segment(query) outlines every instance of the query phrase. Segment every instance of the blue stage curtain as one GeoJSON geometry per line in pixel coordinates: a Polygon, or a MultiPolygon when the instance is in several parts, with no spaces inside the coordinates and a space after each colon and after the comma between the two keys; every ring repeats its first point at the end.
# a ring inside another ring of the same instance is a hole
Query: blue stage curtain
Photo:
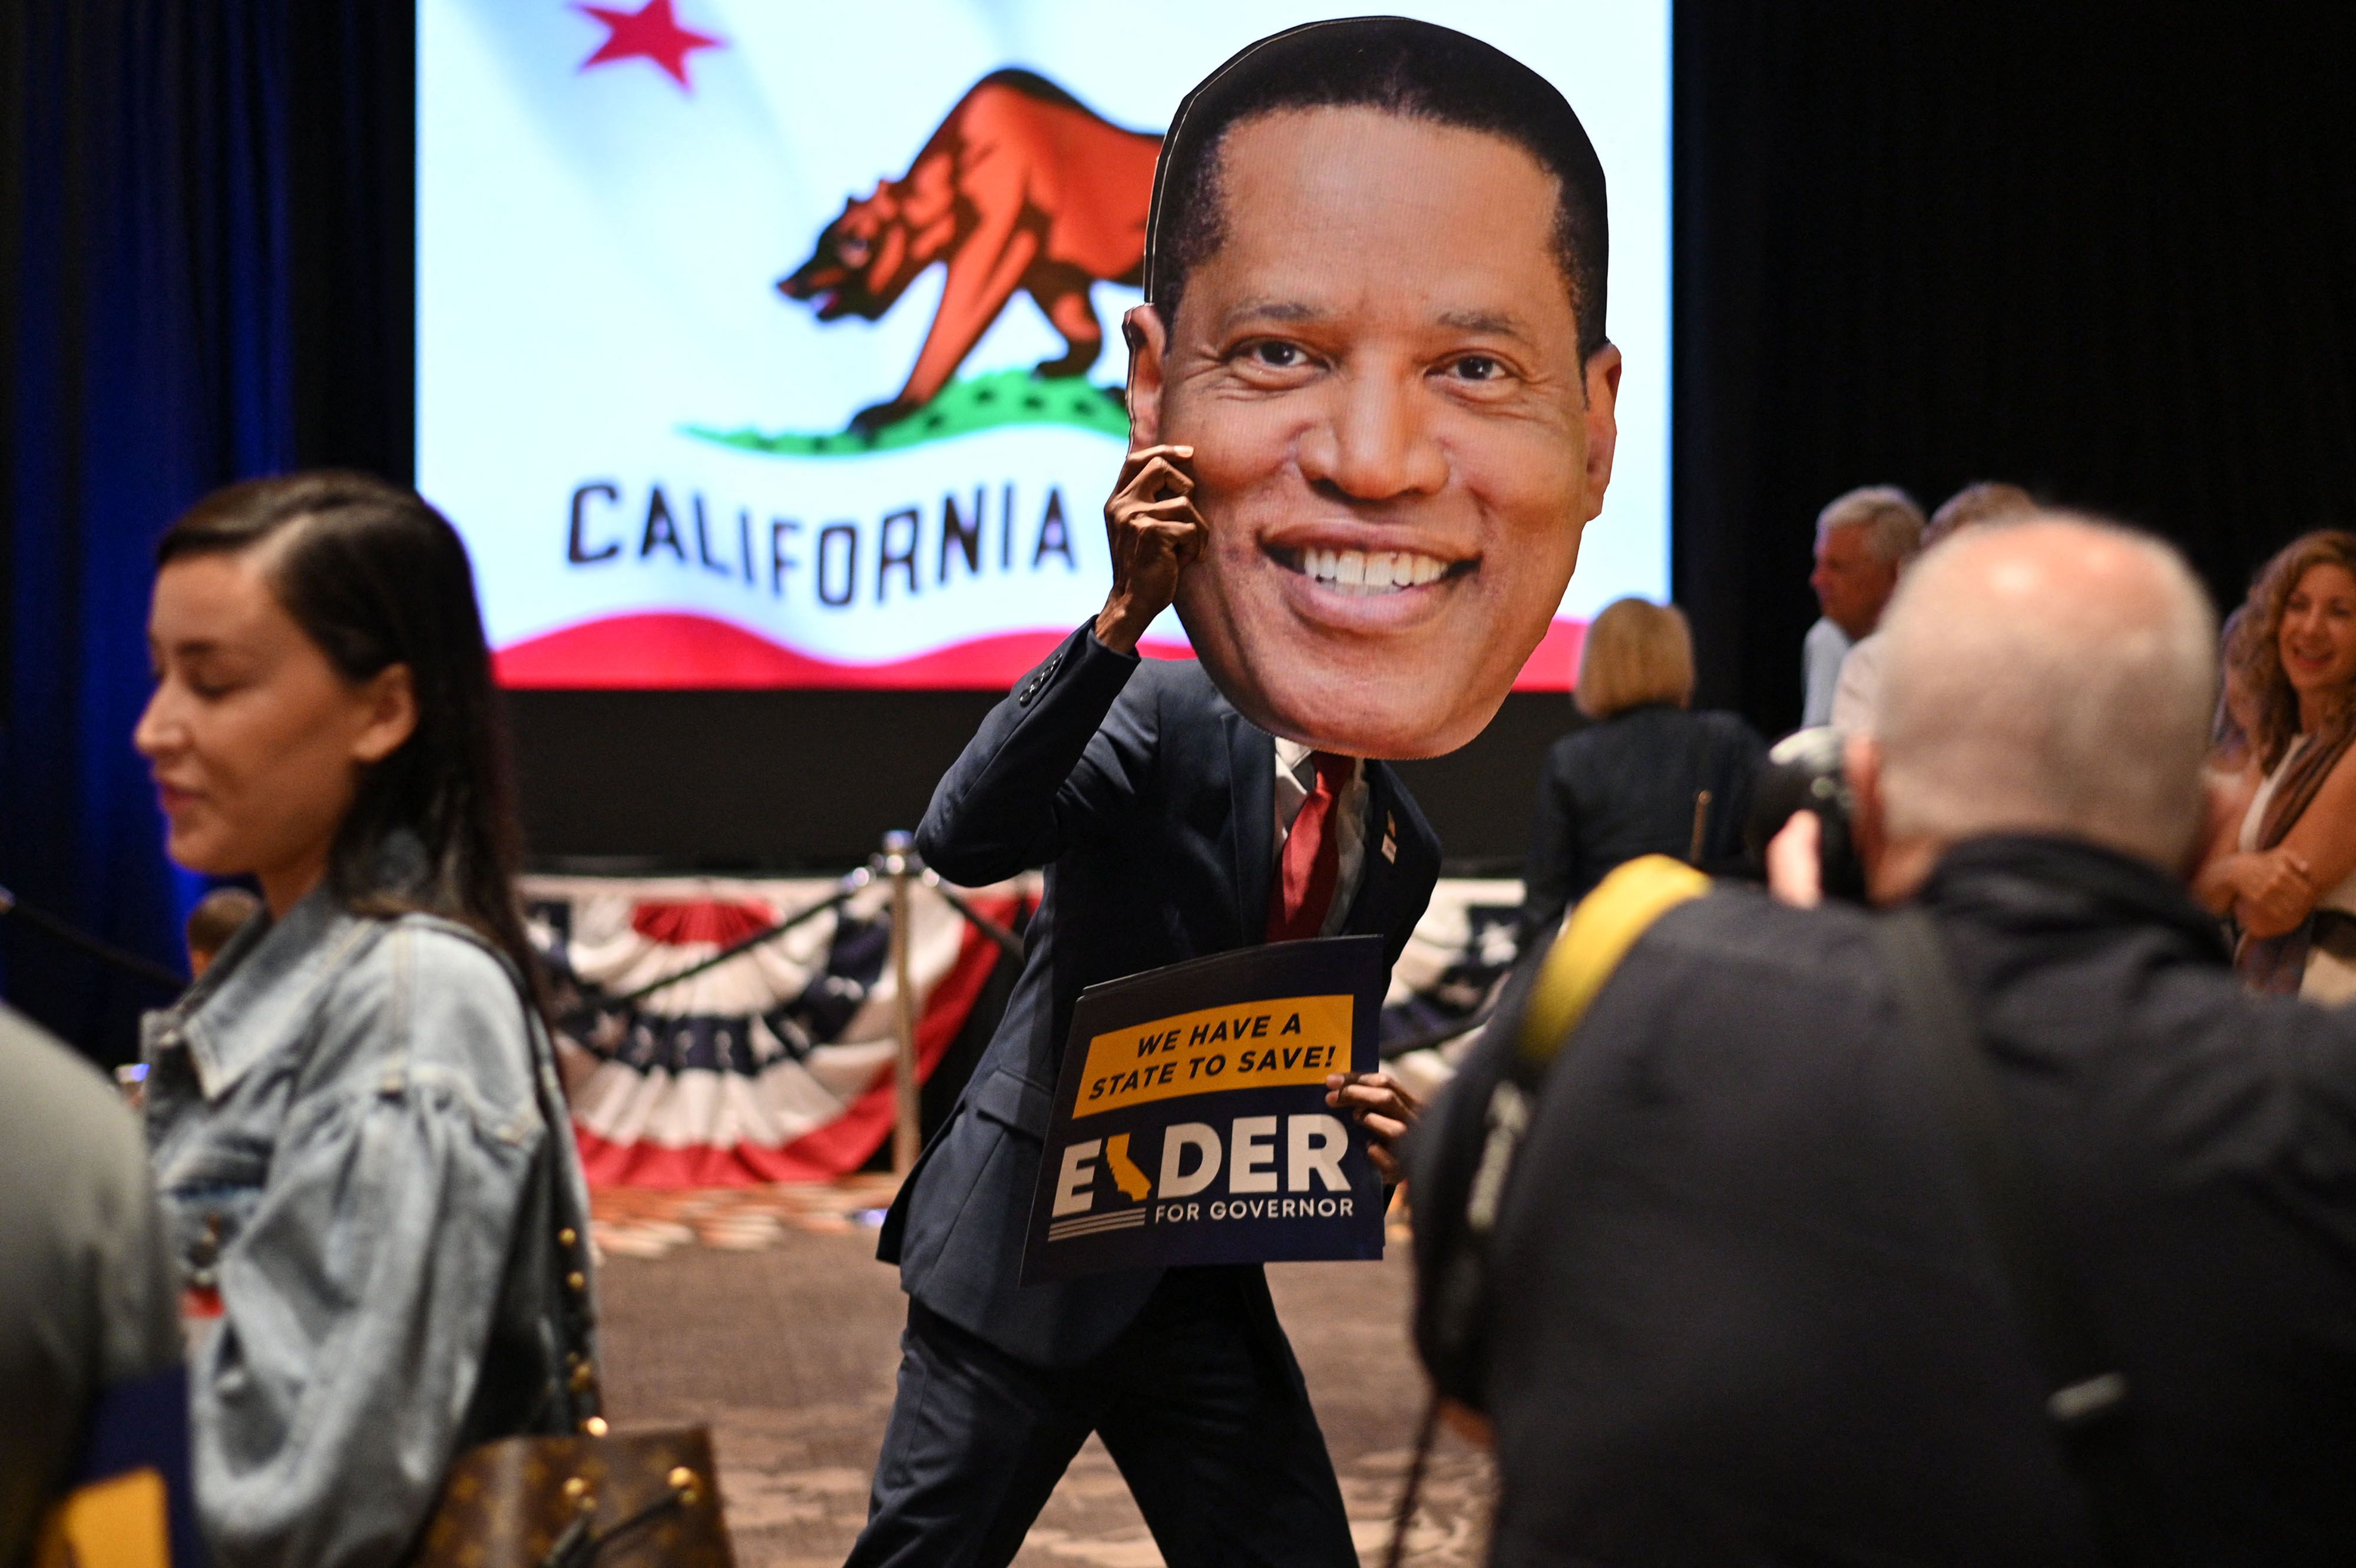
{"type": "MultiPolygon", "coordinates": [[[[220,483],[288,466],[294,440],[287,166],[288,0],[18,0],[0,9],[0,521],[7,624],[0,646],[0,880],[24,900],[159,962],[183,967],[178,920],[198,887],[167,863],[150,784],[128,738],[148,688],[145,631],[154,540],[181,509],[220,483]]],[[[0,921],[0,995],[105,1062],[133,1054],[137,1011],[167,1000],[13,921],[0,921]]]]}

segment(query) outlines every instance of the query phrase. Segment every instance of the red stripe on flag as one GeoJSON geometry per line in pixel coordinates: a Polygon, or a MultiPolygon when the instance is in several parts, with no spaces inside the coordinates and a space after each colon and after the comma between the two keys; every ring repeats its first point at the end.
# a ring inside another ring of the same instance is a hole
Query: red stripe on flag
{"type": "Polygon", "coordinates": [[[1514,690],[1566,692],[1573,689],[1587,622],[1560,618],[1553,622],[1514,683],[1514,690]]]}
{"type": "MultiPolygon", "coordinates": [[[[836,661],[805,654],[725,621],[683,612],[618,616],[589,621],[508,645],[495,655],[496,678],[506,688],[574,689],[745,689],[785,688],[1001,690],[1010,688],[1061,643],[1069,630],[1044,629],[980,638],[899,660],[868,663],[836,661]]],[[[1151,658],[1190,658],[1183,643],[1147,642],[1141,649],[1151,658]]]]}
{"type": "MultiPolygon", "coordinates": [[[[498,681],[510,689],[1009,689],[1061,643],[1067,630],[1042,629],[979,638],[898,660],[872,662],[837,661],[802,653],[728,621],[688,612],[617,615],[587,621],[509,644],[494,655],[498,681]]],[[[1555,620],[1515,682],[1515,690],[1567,691],[1573,683],[1585,622],[1555,620]]],[[[1186,659],[1194,656],[1183,642],[1149,641],[1140,646],[1148,658],[1186,659]]]]}

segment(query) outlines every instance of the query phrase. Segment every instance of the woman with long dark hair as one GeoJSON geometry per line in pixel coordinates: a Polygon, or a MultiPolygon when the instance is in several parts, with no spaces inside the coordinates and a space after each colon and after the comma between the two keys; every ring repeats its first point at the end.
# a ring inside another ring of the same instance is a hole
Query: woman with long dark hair
{"type": "Polygon", "coordinates": [[[2233,617],[2224,650],[2226,701],[2244,751],[2237,801],[2196,878],[2195,891],[2213,912],[2231,917],[2237,929],[2236,965],[2250,986],[2335,1003],[2356,999],[2356,534],[2330,529],[2304,535],[2277,553],[2255,577],[2245,606],[2233,617]]]}
{"type": "Polygon", "coordinates": [[[173,858],[191,871],[255,878],[264,905],[176,1006],[149,1019],[147,1113],[157,1181],[198,1316],[215,1316],[191,1363],[197,1503],[223,1563],[391,1564],[406,1553],[463,1446],[518,1432],[570,1430],[592,1394],[583,1187],[529,978],[532,963],[511,889],[516,839],[489,666],[468,560],[455,531],[415,494],[357,474],[309,473],[239,484],[199,501],[163,536],[149,630],[156,686],[134,737],[154,772],[173,858]]]}

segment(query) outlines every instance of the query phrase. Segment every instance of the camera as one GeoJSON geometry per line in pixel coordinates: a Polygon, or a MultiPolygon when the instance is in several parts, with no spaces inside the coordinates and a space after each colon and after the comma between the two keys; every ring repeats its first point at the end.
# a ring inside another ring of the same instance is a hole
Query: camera
{"type": "Polygon", "coordinates": [[[1815,811],[1822,825],[1819,857],[1822,891],[1826,897],[1863,902],[1866,877],[1855,838],[1856,801],[1844,770],[1842,736],[1827,725],[1797,731],[1773,746],[1757,782],[1744,833],[1746,854],[1755,869],[1763,876],[1767,845],[1798,811],[1815,811]]]}

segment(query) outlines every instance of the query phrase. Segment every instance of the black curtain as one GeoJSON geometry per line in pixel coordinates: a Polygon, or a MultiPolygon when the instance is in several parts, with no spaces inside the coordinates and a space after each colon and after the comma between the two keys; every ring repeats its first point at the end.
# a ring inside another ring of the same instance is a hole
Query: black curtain
{"type": "Polygon", "coordinates": [[[2229,607],[2257,561],[2297,532],[2350,517],[2356,499],[2356,38],[2336,6],[2136,7],[1714,3],[1678,5],[1676,25],[1676,587],[1697,627],[1704,702],[1739,708],[1772,734],[1797,722],[1800,638],[1817,611],[1806,585],[1816,509],[1847,487],[1895,481],[1932,506],[1964,483],[1991,477],[2153,529],[2179,544],[2229,607]]]}
{"type": "MultiPolygon", "coordinates": [[[[406,5],[305,0],[19,0],[0,9],[0,880],[21,899],[158,962],[180,965],[179,918],[202,885],[169,867],[148,779],[128,742],[148,683],[144,634],[153,541],[178,510],[222,482],[294,466],[338,461],[407,475],[410,18],[406,5]]],[[[137,1010],[166,1000],[16,920],[0,920],[0,994],[104,1061],[130,1055],[137,1010]]]]}
{"type": "Polygon", "coordinates": [[[287,13],[289,233],[294,260],[288,279],[294,454],[298,467],[355,467],[405,485],[413,482],[414,322],[415,0],[279,0],[287,13]]]}

